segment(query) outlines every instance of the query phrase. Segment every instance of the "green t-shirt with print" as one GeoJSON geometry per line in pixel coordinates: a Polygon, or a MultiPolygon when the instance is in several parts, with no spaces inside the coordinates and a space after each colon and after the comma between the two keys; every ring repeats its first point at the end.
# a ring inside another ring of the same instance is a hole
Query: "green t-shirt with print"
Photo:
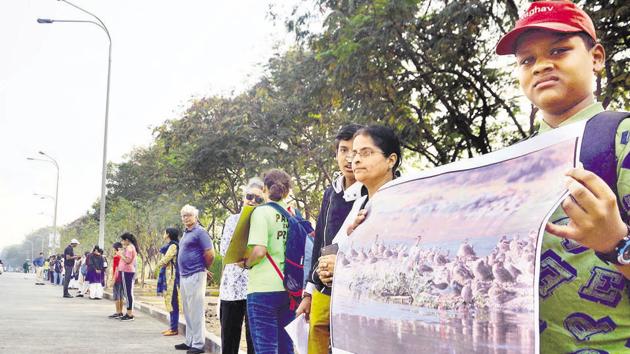
{"type": "MultiPolygon", "coordinates": [[[[541,353],[558,354],[562,353],[583,354],[630,353],[630,287],[622,274],[612,265],[607,264],[596,257],[593,251],[573,241],[545,233],[542,243],[539,291],[540,295],[540,323],[541,353]]],[[[618,199],[630,194],[630,170],[621,167],[622,162],[630,151],[629,137],[630,133],[630,119],[626,119],[619,125],[616,136],[617,175],[618,199]]],[[[602,104],[594,103],[561,124],[565,125],[590,118],[604,110],[602,104]]],[[[566,224],[569,220],[560,206],[553,214],[550,221],[559,224],[566,224]]],[[[540,133],[554,129],[543,121],[540,125],[540,133]]]]}
{"type": "MultiPolygon", "coordinates": [[[[250,221],[250,228],[248,242],[248,246],[252,247],[256,245],[265,246],[268,252],[282,273],[284,268],[285,258],[285,248],[288,231],[288,220],[271,207],[262,205],[256,208],[252,213],[250,221]]],[[[259,263],[253,266],[249,273],[248,289],[247,290],[248,294],[263,292],[276,292],[285,290],[282,280],[266,256],[259,263]]],[[[287,209],[287,204],[283,202],[276,202],[284,208],[287,209]]]]}

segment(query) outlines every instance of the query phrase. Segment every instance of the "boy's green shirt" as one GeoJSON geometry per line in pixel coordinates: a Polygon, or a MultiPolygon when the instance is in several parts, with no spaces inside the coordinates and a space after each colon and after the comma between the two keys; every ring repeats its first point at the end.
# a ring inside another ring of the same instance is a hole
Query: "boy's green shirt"
{"type": "MultiPolygon", "coordinates": [[[[248,246],[252,247],[256,245],[265,246],[267,251],[281,271],[284,269],[285,255],[285,248],[288,231],[288,220],[274,209],[269,206],[258,206],[252,213],[250,221],[250,228],[248,242],[248,246]]],[[[266,256],[249,271],[249,276],[247,293],[272,292],[285,291],[284,285],[279,275],[269,261],[266,256]]],[[[287,210],[287,204],[281,201],[276,203],[287,210]]]]}
{"type": "MultiPolygon", "coordinates": [[[[612,265],[608,265],[595,256],[593,251],[573,241],[561,238],[545,233],[540,256],[540,311],[541,353],[603,354],[630,353],[630,286],[621,273],[612,265]]],[[[630,194],[630,170],[621,167],[622,162],[630,152],[628,138],[630,134],[630,119],[625,119],[619,126],[616,136],[617,175],[618,199],[630,194]]],[[[561,124],[561,126],[591,118],[604,110],[600,103],[596,103],[581,111],[561,124]]],[[[568,218],[560,206],[553,214],[550,221],[556,223],[566,223],[568,218]]],[[[540,125],[540,133],[554,129],[543,121],[540,125]]]]}

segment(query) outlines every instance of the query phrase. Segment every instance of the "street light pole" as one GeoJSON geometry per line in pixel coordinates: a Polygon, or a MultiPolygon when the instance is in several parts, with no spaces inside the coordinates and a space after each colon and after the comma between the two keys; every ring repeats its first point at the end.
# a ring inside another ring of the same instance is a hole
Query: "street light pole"
{"type": "Polygon", "coordinates": [[[95,18],[97,22],[82,20],[65,20],[43,19],[39,18],[36,22],[44,24],[58,22],[92,23],[102,29],[106,34],[109,42],[108,53],[107,82],[106,94],[105,115],[104,129],[103,150],[101,189],[99,223],[99,239],[98,241],[99,247],[104,248],[105,228],[106,194],[107,151],[108,131],[109,96],[110,94],[111,70],[111,62],[112,44],[111,37],[107,28],[101,19],[92,13],[66,0],[59,0],[95,18]]]}
{"type": "MultiPolygon", "coordinates": [[[[37,152],[48,159],[27,158],[28,160],[37,161],[43,161],[52,163],[56,169],[56,188],[54,200],[54,206],[53,227],[53,236],[56,240],[57,232],[57,219],[58,203],[59,181],[59,167],[58,162],[54,158],[47,154],[42,151],[37,152]]],[[[56,246],[52,248],[56,250],[56,246]]]]}

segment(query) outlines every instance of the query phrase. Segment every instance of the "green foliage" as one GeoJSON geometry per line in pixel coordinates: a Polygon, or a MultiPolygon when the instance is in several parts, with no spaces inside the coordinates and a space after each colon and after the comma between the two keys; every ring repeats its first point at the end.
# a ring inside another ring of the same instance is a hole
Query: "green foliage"
{"type": "MultiPolygon", "coordinates": [[[[145,275],[153,276],[164,229],[169,226],[180,226],[179,209],[186,203],[200,208],[200,219],[218,247],[225,217],[240,211],[243,186],[251,176],[260,176],[267,168],[282,168],[295,178],[291,201],[309,218],[316,219],[324,187],[332,181],[335,170],[333,140],[338,129],[346,123],[385,124],[395,129],[401,137],[409,167],[430,167],[495,150],[521,139],[534,129],[535,109],[523,112],[517,102],[519,94],[510,66],[496,58],[494,47],[499,38],[513,26],[527,1],[369,0],[314,0],[312,11],[297,8],[286,22],[287,28],[296,35],[296,45],[285,52],[277,54],[268,61],[265,75],[249,89],[230,97],[213,96],[194,99],[182,114],[155,128],[153,141],[149,146],[132,150],[123,163],[109,164],[106,250],[125,230],[137,235],[145,275]],[[323,19],[322,31],[310,32],[311,20],[323,19]]],[[[617,109],[629,109],[629,24],[630,4],[624,1],[580,0],[580,4],[592,15],[601,41],[608,53],[605,71],[599,80],[597,94],[604,104],[617,109]]],[[[84,251],[96,244],[99,220],[96,211],[90,211],[61,230],[63,246],[73,237],[81,240],[84,251]]],[[[31,245],[23,244],[4,249],[2,257],[18,265],[31,245]]],[[[220,280],[221,257],[217,256],[213,270],[215,282],[220,280]]],[[[40,234],[37,230],[29,238],[40,234]]]]}

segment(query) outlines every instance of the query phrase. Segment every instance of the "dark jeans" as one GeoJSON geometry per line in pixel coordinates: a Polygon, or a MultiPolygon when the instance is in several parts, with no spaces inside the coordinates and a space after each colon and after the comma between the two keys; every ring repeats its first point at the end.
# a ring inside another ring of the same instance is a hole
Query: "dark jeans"
{"type": "Polygon", "coordinates": [[[65,268],[64,266],[65,272],[63,284],[63,294],[65,295],[69,295],[68,289],[69,283],[71,279],[72,276],[73,266],[66,266],[65,268]]]}
{"type": "Polygon", "coordinates": [[[254,347],[250,333],[247,314],[247,304],[246,300],[226,301],[221,299],[220,304],[221,341],[222,343],[222,354],[238,354],[240,343],[243,320],[245,320],[247,347],[248,354],[254,354],[254,347]]]}
{"type": "Polygon", "coordinates": [[[174,285],[173,290],[172,298],[171,300],[171,304],[173,311],[170,312],[170,329],[174,331],[178,331],[179,315],[178,290],[176,285],[174,285]]]}
{"type": "Polygon", "coordinates": [[[132,310],[133,308],[133,300],[134,302],[133,294],[134,272],[120,272],[122,279],[123,288],[125,293],[125,297],[127,301],[127,310],[132,310]]]}
{"type": "Polygon", "coordinates": [[[277,292],[268,292],[247,294],[247,311],[249,322],[249,326],[256,354],[293,354],[293,343],[284,328],[287,325],[295,318],[295,312],[289,309],[290,303],[287,291],[281,291],[277,292]]]}

